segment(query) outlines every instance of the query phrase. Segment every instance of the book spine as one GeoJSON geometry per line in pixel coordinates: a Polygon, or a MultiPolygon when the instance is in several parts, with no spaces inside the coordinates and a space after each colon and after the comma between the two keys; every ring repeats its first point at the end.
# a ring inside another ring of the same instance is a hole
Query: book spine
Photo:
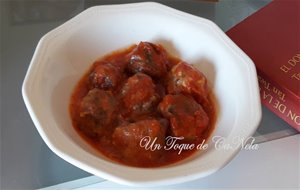
{"type": "Polygon", "coordinates": [[[286,89],[282,87],[281,87],[272,80],[269,78],[262,72],[258,70],[258,79],[260,91],[261,101],[263,105],[264,105],[274,113],[285,121],[291,126],[295,128],[296,130],[300,131],[300,102],[298,97],[286,89]]]}

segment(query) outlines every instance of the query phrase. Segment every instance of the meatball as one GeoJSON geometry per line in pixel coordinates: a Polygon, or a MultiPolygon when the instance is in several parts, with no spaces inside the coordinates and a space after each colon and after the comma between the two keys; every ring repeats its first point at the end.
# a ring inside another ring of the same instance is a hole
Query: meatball
{"type": "Polygon", "coordinates": [[[184,94],[191,95],[200,103],[208,102],[207,101],[208,91],[207,80],[203,73],[202,73],[191,65],[188,64],[183,62],[180,62],[172,68],[169,74],[168,81],[167,89],[168,93],[173,94],[183,93],[184,94]]]}
{"type": "Polygon", "coordinates": [[[82,99],[80,106],[80,117],[84,117],[91,118],[97,123],[97,125],[103,126],[101,125],[109,125],[113,120],[115,116],[114,111],[115,113],[116,105],[117,104],[115,99],[110,91],[106,91],[95,88],[91,90],[90,90],[86,96],[82,99]]]}
{"type": "Polygon", "coordinates": [[[113,89],[116,87],[120,80],[120,69],[111,63],[109,62],[104,61],[100,63],[97,63],[97,65],[93,70],[90,75],[90,80],[94,88],[95,87],[100,89],[109,90],[113,89]]]}
{"type": "Polygon", "coordinates": [[[117,146],[121,153],[123,158],[129,160],[134,164],[135,162],[140,163],[142,159],[146,163],[156,161],[161,157],[165,140],[166,127],[162,123],[155,119],[150,119],[146,120],[143,120],[125,125],[117,127],[114,132],[112,136],[114,145],[117,146]],[[145,145],[149,142],[149,146],[153,141],[156,145],[156,149],[154,145],[152,149],[145,145]]]}
{"type": "Polygon", "coordinates": [[[152,111],[155,105],[157,105],[159,98],[159,96],[156,91],[156,87],[152,80],[148,75],[142,73],[138,73],[133,76],[129,78],[122,88],[121,91],[122,100],[124,105],[128,112],[129,113],[134,115],[139,114],[143,114],[148,113],[152,111]]]}
{"type": "Polygon", "coordinates": [[[147,42],[140,42],[136,48],[130,53],[130,61],[128,65],[128,70],[133,73],[136,73],[141,72],[149,75],[153,77],[160,77],[166,74],[167,72],[167,67],[168,61],[167,54],[163,47],[147,42]]]}
{"type": "Polygon", "coordinates": [[[159,110],[162,115],[170,120],[170,130],[172,136],[180,137],[184,137],[184,141],[190,141],[194,140],[198,137],[200,137],[203,131],[208,127],[209,119],[206,113],[203,109],[201,105],[199,104],[191,97],[183,95],[166,95],[158,107],[159,110]]]}

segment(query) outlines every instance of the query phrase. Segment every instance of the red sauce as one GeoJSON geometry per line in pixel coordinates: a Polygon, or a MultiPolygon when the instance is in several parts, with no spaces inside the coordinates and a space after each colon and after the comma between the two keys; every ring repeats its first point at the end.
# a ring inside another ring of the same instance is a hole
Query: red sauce
{"type": "Polygon", "coordinates": [[[96,61],[88,71],[77,84],[71,97],[69,108],[73,126],[83,139],[105,156],[117,162],[127,165],[142,167],[158,167],[180,161],[194,153],[198,149],[185,150],[178,154],[179,150],[168,150],[164,148],[167,136],[184,137],[183,141],[178,139],[177,144],[192,144],[196,146],[209,137],[214,127],[216,113],[212,94],[208,87],[205,76],[198,70],[177,58],[170,56],[162,46],[142,41],[140,44],[131,46],[124,50],[114,52],[96,61]],[[162,146],[159,150],[147,150],[139,144],[145,136],[162,146]]]}

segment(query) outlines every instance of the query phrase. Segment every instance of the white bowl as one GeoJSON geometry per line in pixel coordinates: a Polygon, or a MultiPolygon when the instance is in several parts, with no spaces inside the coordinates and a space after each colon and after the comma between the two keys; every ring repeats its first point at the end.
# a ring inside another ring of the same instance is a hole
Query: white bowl
{"type": "Polygon", "coordinates": [[[241,145],[236,146],[235,142],[236,138],[247,138],[255,132],[261,117],[261,109],[257,79],[255,67],[252,61],[211,21],[182,12],[157,3],[139,3],[131,4],[100,6],[90,8],[78,15],[59,27],[46,34],[39,42],[24,81],[22,91],[24,100],[31,117],[40,135],[53,152],[70,163],[86,171],[98,176],[118,183],[130,185],[158,185],[180,183],[209,175],[220,169],[227,163],[239,152],[241,145]],[[218,114],[215,129],[212,136],[219,136],[224,137],[224,144],[231,146],[227,151],[225,148],[215,149],[216,143],[211,140],[208,143],[208,149],[196,153],[188,159],[169,166],[151,169],[130,167],[113,162],[104,157],[88,145],[76,132],[72,127],[68,108],[71,92],[78,81],[96,59],[114,50],[122,48],[141,41],[148,41],[162,44],[169,52],[198,67],[207,76],[210,86],[213,90],[218,104],[218,114]]]}

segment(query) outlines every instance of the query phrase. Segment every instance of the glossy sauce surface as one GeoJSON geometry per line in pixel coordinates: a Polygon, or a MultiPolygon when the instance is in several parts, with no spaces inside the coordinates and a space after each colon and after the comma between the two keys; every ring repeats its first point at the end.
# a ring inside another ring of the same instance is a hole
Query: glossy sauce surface
{"type": "Polygon", "coordinates": [[[192,66],[177,58],[171,57],[161,45],[154,44],[147,42],[141,42],[137,45],[133,45],[124,50],[114,52],[96,61],[89,70],[81,79],[76,86],[70,100],[70,113],[73,126],[83,139],[108,158],[123,164],[138,167],[157,167],[166,165],[185,159],[198,149],[194,148],[180,152],[166,145],[166,140],[169,136],[184,139],[178,140],[176,144],[201,144],[203,140],[208,138],[214,127],[216,113],[212,94],[207,84],[207,80],[203,74],[192,66]],[[152,146],[152,151],[143,147],[149,141],[159,146],[152,146]]]}

